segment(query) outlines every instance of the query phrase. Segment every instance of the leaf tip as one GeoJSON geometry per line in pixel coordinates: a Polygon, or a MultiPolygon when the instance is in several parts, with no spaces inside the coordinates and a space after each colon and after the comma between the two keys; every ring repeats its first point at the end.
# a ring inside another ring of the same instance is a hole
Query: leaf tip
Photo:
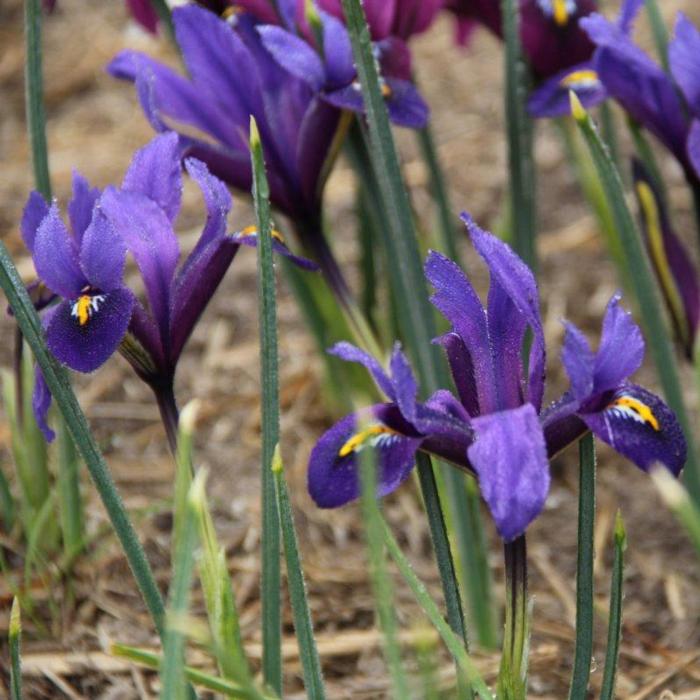
{"type": "Polygon", "coordinates": [[[19,601],[16,595],[15,597],[14,595],[11,610],[9,628],[9,636],[12,638],[18,638],[21,632],[21,610],[19,601]]]}
{"type": "Polygon", "coordinates": [[[571,110],[571,114],[577,122],[584,122],[587,118],[587,113],[575,91],[571,90],[569,92],[569,97],[571,110]]]}
{"type": "Polygon", "coordinates": [[[271,467],[273,473],[278,474],[283,471],[283,464],[280,447],[279,443],[277,443],[274,450],[271,467]]]}

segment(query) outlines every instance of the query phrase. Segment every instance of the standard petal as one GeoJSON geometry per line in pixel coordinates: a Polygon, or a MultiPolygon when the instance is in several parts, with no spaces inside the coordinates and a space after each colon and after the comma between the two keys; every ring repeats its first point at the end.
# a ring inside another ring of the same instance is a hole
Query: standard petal
{"type": "Polygon", "coordinates": [[[123,190],[142,194],[157,203],[173,223],[180,208],[182,193],[182,183],[179,146],[177,133],[168,132],[153,138],[146,146],[136,152],[126,173],[122,186],[123,190]]]}
{"type": "Polygon", "coordinates": [[[128,250],[132,253],[142,275],[152,313],[162,333],[166,336],[169,328],[169,317],[170,289],[179,257],[179,245],[170,221],[161,207],[148,197],[140,193],[120,191],[110,187],[106,189],[101,200],[101,207],[118,233],[123,239],[128,250]]]}
{"type": "Polygon", "coordinates": [[[193,158],[188,158],[185,162],[185,166],[189,175],[196,181],[203,195],[207,212],[207,221],[200,237],[189,259],[193,259],[211,242],[215,239],[224,236],[226,232],[227,218],[232,206],[232,198],[225,184],[210,173],[205,163],[193,158]]]}
{"type": "Polygon", "coordinates": [[[100,195],[100,189],[90,187],[88,182],[78,171],[73,171],[72,190],[72,198],[67,207],[73,235],[80,246],[84,234],[91,222],[95,205],[100,195]]]}
{"type": "Polygon", "coordinates": [[[80,265],[85,276],[90,285],[103,292],[108,292],[121,287],[126,257],[126,244],[102,211],[98,207],[94,212],[91,222],[84,234],[80,251],[80,265]]]}
{"type": "MultiPolygon", "coordinates": [[[[533,336],[529,360],[528,389],[526,399],[539,411],[544,393],[545,343],[539,308],[539,299],[537,285],[532,272],[522,260],[503,241],[479,228],[467,213],[462,213],[462,219],[466,224],[475,247],[488,266],[491,276],[491,284],[497,283],[524,321],[531,329],[533,336]]],[[[494,347],[492,349],[495,359],[511,353],[506,347],[494,347]]],[[[502,294],[498,293],[494,298],[493,304],[503,309],[502,294]]],[[[514,343],[514,334],[505,333],[501,336],[506,343],[514,343]]],[[[512,372],[512,367],[503,366],[502,372],[512,372]]],[[[494,322],[489,312],[489,327],[494,322]]]]}
{"type": "Polygon", "coordinates": [[[675,35],[668,48],[668,55],[671,71],[675,81],[681,89],[691,111],[700,116],[700,33],[697,29],[683,13],[679,13],[675,28],[675,35]]]}
{"type": "Polygon", "coordinates": [[[394,396],[399,409],[408,422],[414,423],[416,418],[417,398],[417,393],[418,389],[416,380],[409,362],[404,353],[401,351],[399,342],[394,347],[390,362],[391,379],[394,389],[394,396]]]}
{"type": "Polygon", "coordinates": [[[578,402],[583,401],[590,397],[593,391],[594,377],[595,357],[586,338],[580,330],[570,323],[565,322],[565,334],[562,352],[562,361],[570,380],[572,393],[578,402]]]}
{"type": "MultiPolygon", "coordinates": [[[[275,236],[272,242],[272,249],[274,253],[284,256],[300,268],[311,271],[317,271],[319,268],[317,264],[306,258],[294,255],[289,249],[285,243],[275,236]]],[[[235,234],[231,237],[238,244],[253,248],[257,247],[257,232],[246,232],[235,234]]]]}
{"type": "Polygon", "coordinates": [[[683,432],[674,413],[661,399],[639,386],[631,384],[623,386],[616,392],[607,406],[599,412],[577,414],[595,435],[644,470],[657,463],[663,463],[675,476],[679,474],[685,463],[687,455],[687,447],[683,432]]]}
{"type": "Polygon", "coordinates": [[[20,227],[23,240],[28,250],[33,254],[36,233],[42,222],[49,213],[49,206],[46,201],[40,193],[36,191],[32,191],[28,198],[23,211],[20,227]]]}
{"type": "Polygon", "coordinates": [[[193,252],[177,278],[173,286],[170,319],[170,335],[171,339],[170,360],[173,369],[179,356],[196,323],[218,287],[240,246],[229,236],[222,236],[214,239],[197,253],[193,252]]]}
{"type": "Polygon", "coordinates": [[[426,260],[424,268],[427,279],[436,290],[429,300],[453,324],[453,329],[461,338],[470,356],[473,366],[473,373],[478,391],[478,401],[481,412],[489,412],[497,409],[497,403],[494,389],[495,383],[493,366],[489,344],[487,320],[485,310],[471,284],[458,265],[441,254],[431,251],[426,260]]]}
{"type": "Polygon", "coordinates": [[[52,442],[55,437],[55,433],[49,426],[47,421],[48,415],[52,400],[52,396],[40,367],[35,364],[34,373],[34,384],[32,396],[32,407],[34,416],[37,424],[47,442],[52,442]]]}
{"type": "Polygon", "coordinates": [[[361,364],[369,371],[380,390],[392,401],[396,399],[394,384],[382,367],[378,360],[365,351],[347,342],[343,341],[336,344],[328,350],[329,353],[349,362],[355,362],[361,364]]]}
{"type": "Polygon", "coordinates": [[[600,346],[595,358],[594,375],[594,393],[599,394],[612,389],[619,385],[635,372],[641,365],[644,355],[644,342],[640,329],[634,321],[631,314],[620,306],[620,295],[614,295],[608,303],[603,323],[603,328],[600,346]]]}
{"type": "Polygon", "coordinates": [[[474,372],[474,365],[470,354],[462,339],[457,333],[449,332],[438,338],[434,341],[442,346],[445,350],[455,386],[462,404],[469,416],[475,416],[480,414],[477,387],[474,372]]]}
{"type": "Polygon", "coordinates": [[[128,328],[135,299],[129,289],[121,288],[100,296],[93,305],[88,321],[82,325],[75,313],[75,302],[63,301],[56,309],[47,326],[46,333],[48,347],[58,359],[72,369],[82,372],[92,372],[103,364],[117,349],[128,328]]]}
{"type": "Polygon", "coordinates": [[[34,241],[33,260],[38,275],[52,291],[67,299],[77,297],[81,289],[86,285],[86,280],[79,266],[77,254],[74,241],[62,221],[57,206],[53,205],[37,230],[34,241]]]}
{"type": "Polygon", "coordinates": [[[326,75],[324,66],[318,53],[302,38],[280,27],[272,25],[267,25],[256,28],[262,40],[263,45],[279,65],[294,76],[304,81],[315,91],[321,90],[326,81],[326,75]]]}
{"type": "Polygon", "coordinates": [[[472,421],[476,439],[467,451],[469,459],[477,474],[481,492],[489,507],[501,537],[508,542],[523,534],[528,526],[542,511],[550,487],[550,474],[544,437],[537,413],[530,403],[520,407],[479,417],[472,421]]]}
{"type": "Polygon", "coordinates": [[[359,452],[369,447],[373,447],[377,462],[377,496],[382,497],[394,491],[408,476],[414,465],[415,454],[422,441],[421,437],[407,437],[395,432],[363,413],[350,415],[340,421],[324,434],[311,452],[307,480],[309,493],[316,504],[323,508],[333,508],[341,506],[359,497],[361,490],[358,459],[359,452]],[[363,417],[371,421],[358,427],[363,417]]]}

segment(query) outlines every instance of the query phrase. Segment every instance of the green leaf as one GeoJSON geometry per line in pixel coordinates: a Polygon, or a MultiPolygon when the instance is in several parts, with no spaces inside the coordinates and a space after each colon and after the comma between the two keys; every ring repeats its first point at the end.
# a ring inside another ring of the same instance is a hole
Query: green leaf
{"type": "Polygon", "coordinates": [[[9,634],[10,666],[10,686],[11,700],[22,700],[21,658],[20,644],[21,638],[21,616],[18,598],[14,596],[10,615],[9,634]]]}
{"type": "Polygon", "coordinates": [[[437,630],[446,646],[457,661],[474,689],[482,700],[494,700],[492,695],[468,654],[463,642],[455,634],[445,621],[440,611],[423,583],[419,580],[388,527],[384,520],[380,519],[379,526],[384,543],[405,581],[413,593],[417,601],[430,621],[437,630]]]}
{"type": "Polygon", "coordinates": [[[295,530],[291,504],[284,475],[281,457],[277,446],[272,466],[274,477],[278,509],[280,515],[283,540],[287,569],[287,576],[295,628],[303,671],[306,696],[311,700],[323,700],[325,696],[321,665],[315,641],[311,616],[307,598],[304,578],[295,530]]]}
{"type": "Polygon", "coordinates": [[[261,587],[262,619],[263,673],[265,680],[277,693],[281,693],[282,679],[281,644],[280,549],[279,515],[276,501],[272,462],[275,448],[279,440],[279,393],[275,280],[272,259],[272,228],[269,199],[269,188],[265,172],[262,144],[255,120],[251,117],[250,144],[253,175],[253,195],[257,220],[258,240],[258,285],[261,367],[262,407],[262,577],[261,587]]]}
{"type": "Polygon", "coordinates": [[[527,112],[526,103],[530,82],[528,71],[522,59],[519,28],[519,4],[514,0],[501,0],[501,11],[503,19],[503,35],[505,46],[505,112],[507,131],[510,187],[511,224],[514,249],[534,272],[537,268],[536,239],[536,208],[535,171],[533,155],[533,123],[527,112]]]}
{"type": "MultiPolygon", "coordinates": [[[[187,687],[184,669],[184,657],[185,637],[179,622],[184,619],[188,611],[189,597],[194,565],[194,552],[196,537],[195,510],[189,496],[184,504],[178,504],[174,512],[174,531],[178,535],[174,540],[176,547],[173,559],[173,571],[170,590],[163,647],[164,654],[160,668],[161,685],[160,700],[184,700],[187,696],[187,687]]],[[[183,474],[190,475],[190,459],[181,459],[178,464],[178,481],[184,481],[183,474]]],[[[194,483],[189,491],[194,490],[194,483]]]]}
{"type": "MultiPolygon", "coordinates": [[[[243,700],[277,700],[277,696],[269,694],[263,694],[258,691],[254,691],[228,680],[222,679],[185,665],[184,672],[187,679],[197,685],[232,698],[237,698],[243,700]]],[[[162,658],[153,652],[121,644],[113,644],[110,648],[110,653],[115,656],[128,659],[151,669],[156,669],[161,666],[162,658]]]]}
{"type": "Polygon", "coordinates": [[[688,460],[684,472],[686,484],[695,502],[700,504],[700,465],[693,432],[684,401],[672,346],[664,319],[664,312],[654,277],[633,218],[627,205],[621,180],[608,151],[599,136],[596,127],[576,96],[571,92],[572,113],[587,144],[603,184],[624,251],[629,277],[642,317],[646,338],[669,406],[674,410],[684,432],[688,445],[688,460]]]}
{"type": "Polygon", "coordinates": [[[611,586],[607,646],[600,700],[614,700],[615,694],[615,686],[621,634],[624,570],[624,553],[627,543],[624,523],[620,512],[618,510],[616,518],[614,537],[615,548],[611,586]]]}
{"type": "Polygon", "coordinates": [[[595,482],[596,460],[593,434],[589,433],[579,440],[579,497],[577,566],[576,589],[577,604],[576,608],[575,649],[574,666],[569,696],[570,700],[586,700],[589,681],[593,646],[593,624],[594,618],[593,601],[593,579],[595,500],[595,482]]]}
{"type": "MultiPolygon", "coordinates": [[[[406,674],[401,658],[401,651],[398,639],[398,629],[393,600],[393,589],[387,569],[382,533],[383,529],[383,522],[376,496],[376,465],[374,452],[365,449],[359,453],[361,485],[361,497],[360,502],[365,529],[369,561],[369,571],[379,623],[384,639],[384,652],[391,677],[395,698],[409,698],[409,692],[406,674]]],[[[359,426],[360,432],[363,427],[359,426]]]]}
{"type": "Polygon", "coordinates": [[[669,72],[669,64],[668,49],[669,39],[667,30],[657,2],[656,0],[645,0],[645,6],[651,27],[655,46],[658,56],[665,71],[669,72]]]}

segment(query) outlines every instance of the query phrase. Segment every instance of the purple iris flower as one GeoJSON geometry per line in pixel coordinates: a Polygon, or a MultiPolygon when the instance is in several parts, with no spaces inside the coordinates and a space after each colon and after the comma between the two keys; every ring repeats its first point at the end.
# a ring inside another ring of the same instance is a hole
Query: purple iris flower
{"type": "MultiPolygon", "coordinates": [[[[537,78],[542,79],[550,77],[564,69],[583,63],[591,57],[594,47],[587,35],[579,27],[579,20],[597,9],[597,2],[593,0],[520,0],[520,34],[524,54],[537,78]]],[[[446,8],[456,15],[458,22],[458,37],[464,38],[469,35],[474,22],[485,26],[498,37],[502,39],[502,26],[500,4],[497,0],[448,0],[446,8]]]]}
{"type": "Polygon", "coordinates": [[[635,160],[633,164],[633,175],[634,187],[640,214],[640,219],[645,245],[672,321],[676,337],[688,359],[693,360],[696,339],[700,322],[700,282],[697,271],[683,242],[673,229],[663,198],[645,168],[639,161],[635,160]]]}
{"type": "Polygon", "coordinates": [[[519,536],[542,510],[550,486],[549,458],[590,430],[644,470],[659,461],[677,476],[686,460],[686,443],[674,414],[657,396],[627,381],[642,362],[644,346],[640,331],[615,297],[608,304],[599,351],[593,354],[581,332],[568,323],[562,359],[571,381],[571,389],[559,400],[543,411],[545,348],[535,280],[530,270],[504,242],[481,230],[465,216],[473,244],[490,269],[491,282],[486,309],[458,265],[437,253],[431,253],[426,262],[426,275],[436,290],[431,301],[452,324],[452,330],[435,341],[445,348],[459,398],[442,389],[424,403],[417,401],[417,384],[406,359],[397,348],[392,356],[388,374],[374,358],[344,342],[331,350],[337,356],[366,365],[388,401],[344,418],[323,435],[310,455],[308,485],[311,496],[320,507],[337,507],[359,496],[357,453],[368,446],[375,447],[378,463],[378,496],[387,495],[402,483],[411,471],[417,449],[432,453],[474,473],[502,538],[508,542],[519,536]],[[520,355],[528,328],[532,339],[526,373],[520,355]]]}
{"type": "MultiPolygon", "coordinates": [[[[280,65],[291,75],[306,83],[314,94],[318,94],[323,100],[336,107],[358,113],[364,113],[364,103],[355,65],[349,36],[343,23],[331,15],[319,12],[323,30],[323,55],[304,38],[293,32],[276,25],[264,25],[257,28],[264,46],[280,65]]],[[[390,118],[395,124],[411,128],[422,128],[427,124],[429,109],[411,81],[411,63],[410,54],[404,42],[396,37],[390,37],[374,43],[375,53],[380,71],[381,85],[390,118]]]]}
{"type": "Polygon", "coordinates": [[[320,219],[320,199],[324,170],[340,120],[340,111],[318,97],[304,80],[296,79],[280,67],[263,46],[251,18],[245,15],[234,16],[233,26],[203,8],[192,5],[175,9],[172,14],[176,35],[190,78],[184,77],[140,52],[124,51],[117,55],[107,69],[112,75],[135,83],[142,106],[153,127],[160,132],[173,129],[179,133],[182,152],[206,162],[211,172],[238,189],[250,191],[252,177],[247,137],[250,115],[254,116],[259,126],[268,164],[272,203],[296,222],[311,222],[316,227],[320,219]]]}
{"type": "Polygon", "coordinates": [[[675,35],[669,45],[670,76],[632,41],[628,33],[596,13],[580,23],[597,47],[594,56],[594,67],[607,91],[633,119],[653,134],[680,162],[689,180],[696,181],[700,176],[700,33],[684,14],[679,14],[675,29],[675,35]]]}
{"type": "MultiPolygon", "coordinates": [[[[256,246],[255,232],[246,230],[233,236],[227,233],[227,216],[233,203],[225,184],[210,174],[205,164],[191,157],[185,161],[186,170],[202,191],[208,217],[193,252],[178,266],[180,254],[174,223],[180,208],[182,185],[178,136],[171,132],[158,136],[135,154],[120,188],[109,187],[103,192],[90,188],[82,177],[75,175],[73,198],[68,208],[72,235],[61,221],[56,205],[49,207],[36,192],[30,196],[22,221],[23,236],[41,280],[60,298],[59,304],[46,310],[43,319],[49,348],[68,368],[89,373],[103,364],[118,348],[167,409],[174,412],[173,382],[178,359],[196,323],[217,288],[241,245],[256,246]],[[122,282],[127,250],[133,257],[143,280],[147,305],[143,305],[122,282]]],[[[38,422],[48,439],[53,436],[45,423],[51,397],[41,377],[37,384],[34,404],[38,422]]],[[[279,239],[273,242],[273,248],[306,268],[314,265],[292,255],[279,239]]]]}

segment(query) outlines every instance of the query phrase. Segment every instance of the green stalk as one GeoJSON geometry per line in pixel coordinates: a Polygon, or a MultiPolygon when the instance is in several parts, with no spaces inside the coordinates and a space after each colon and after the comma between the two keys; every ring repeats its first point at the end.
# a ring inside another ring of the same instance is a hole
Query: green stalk
{"type": "Polygon", "coordinates": [[[615,550],[611,586],[607,646],[600,700],[614,700],[615,694],[615,685],[621,635],[624,570],[624,554],[627,544],[625,526],[619,510],[617,514],[614,534],[615,550]]]}
{"type": "Polygon", "coordinates": [[[685,405],[675,362],[675,357],[664,318],[663,306],[659,297],[656,283],[632,216],[627,205],[620,177],[592,121],[576,96],[572,92],[572,113],[589,148],[604,186],[624,250],[630,278],[642,317],[647,339],[668,404],[674,410],[683,429],[688,445],[688,461],[684,471],[685,482],[694,501],[700,504],[700,465],[692,427],[685,405]]]}
{"type": "Polygon", "coordinates": [[[173,22],[170,8],[166,0],[150,0],[151,5],[158,16],[159,20],[165,27],[169,37],[177,47],[173,22]]]}
{"type": "Polygon", "coordinates": [[[372,211],[367,190],[368,184],[363,182],[359,184],[356,201],[357,234],[361,250],[360,268],[362,281],[362,288],[360,302],[362,312],[370,325],[376,329],[376,323],[374,317],[377,304],[377,298],[378,278],[375,257],[375,243],[379,235],[378,213],[372,211]]]}
{"type": "Polygon", "coordinates": [[[64,554],[66,558],[70,560],[82,549],[84,541],[84,525],[83,504],[80,491],[80,481],[79,477],[80,461],[73,441],[69,436],[65,421],[60,420],[58,424],[57,446],[58,450],[58,471],[57,484],[59,495],[58,499],[64,554]]]}
{"type": "MultiPolygon", "coordinates": [[[[189,497],[184,504],[179,504],[174,513],[174,531],[179,535],[174,541],[176,545],[173,561],[173,572],[170,591],[165,633],[163,644],[163,659],[160,667],[161,687],[160,700],[185,700],[187,696],[187,685],[184,670],[184,658],[185,638],[182,628],[182,623],[188,611],[189,594],[192,580],[194,561],[194,551],[196,539],[195,509],[189,497]]],[[[177,467],[178,479],[181,483],[190,476],[190,459],[180,459],[177,467]]]]}
{"type": "Polygon", "coordinates": [[[493,700],[493,696],[472,661],[461,639],[456,635],[445,621],[440,611],[424,585],[418,578],[385,522],[377,510],[380,519],[381,531],[385,546],[422,609],[439,634],[449,651],[458,662],[472,687],[482,700],[493,700]]]}
{"type": "Polygon", "coordinates": [[[700,556],[700,509],[690,498],[687,492],[679,482],[665,467],[659,466],[650,472],[653,481],[666,505],[685,529],[691,541],[700,556]]]}
{"type": "Polygon", "coordinates": [[[263,676],[267,684],[280,695],[282,690],[280,568],[280,527],[272,468],[274,452],[279,440],[279,405],[277,327],[274,272],[273,268],[271,235],[272,227],[269,200],[269,188],[265,172],[262,144],[255,120],[251,117],[250,138],[251,158],[253,174],[253,195],[257,220],[258,240],[258,286],[261,363],[262,410],[262,523],[261,527],[262,549],[261,595],[262,613],[263,676]]]}
{"type": "Polygon", "coordinates": [[[506,598],[505,628],[501,664],[498,681],[498,700],[525,700],[527,693],[528,646],[529,642],[527,561],[526,541],[524,533],[513,541],[504,543],[506,598]]]}
{"type": "Polygon", "coordinates": [[[22,700],[21,659],[20,643],[21,641],[21,616],[18,598],[14,596],[10,615],[9,634],[10,666],[10,686],[11,700],[22,700]]]}
{"type": "MultiPolygon", "coordinates": [[[[446,605],[448,622],[452,630],[461,637],[467,649],[468,643],[465,628],[461,599],[446,527],[438,499],[438,491],[430,458],[426,453],[419,452],[416,457],[421,488],[425,498],[435,498],[435,502],[426,505],[430,528],[438,569],[441,575],[441,581],[446,605]],[[429,478],[433,483],[425,483],[429,478]]],[[[473,697],[471,691],[467,686],[458,664],[457,669],[458,697],[467,698],[473,697]]]]}
{"type": "Polygon", "coordinates": [[[595,519],[595,481],[596,459],[593,435],[589,433],[579,440],[579,457],[580,461],[579,478],[578,552],[577,561],[576,591],[577,595],[574,666],[569,696],[569,700],[585,700],[589,682],[593,644],[594,601],[593,594],[594,527],[595,519]]]}
{"type": "Polygon", "coordinates": [[[376,465],[373,453],[366,450],[360,452],[361,497],[360,502],[365,530],[369,561],[369,570],[380,627],[384,640],[384,652],[392,680],[394,692],[393,696],[397,698],[409,698],[409,692],[406,674],[402,664],[396,619],[394,611],[393,590],[387,567],[382,534],[383,522],[378,502],[376,498],[376,465]]]}
{"type": "Polygon", "coordinates": [[[43,98],[42,50],[41,35],[41,7],[40,0],[25,0],[25,86],[26,108],[29,137],[31,148],[34,177],[37,188],[47,201],[51,201],[51,188],[48,161],[48,155],[45,124],[46,123],[43,98]]]}
{"type": "Polygon", "coordinates": [[[516,0],[501,0],[501,11],[503,19],[503,35],[505,46],[505,111],[507,130],[510,182],[511,212],[510,220],[513,238],[514,249],[532,270],[537,270],[536,236],[536,207],[535,174],[533,151],[533,123],[526,110],[526,100],[529,89],[529,76],[521,54],[519,27],[519,6],[516,0]]]}
{"type": "MultiPolygon", "coordinates": [[[[269,694],[262,694],[258,691],[254,691],[231,681],[219,678],[185,665],[184,672],[187,680],[197,685],[225,696],[242,700],[277,700],[277,696],[269,694]]],[[[110,648],[110,653],[115,656],[127,659],[151,669],[159,669],[162,663],[162,658],[153,652],[121,644],[113,644],[110,648]]]]}
{"type": "Polygon", "coordinates": [[[158,632],[162,631],[163,611],[163,601],[149,565],[105,462],[70,385],[65,368],[51,355],[46,346],[39,318],[4,244],[0,240],[0,284],[16,317],[19,326],[26,339],[43,374],[54,399],[66,422],[67,427],[96,487],[125,554],[158,632]]]}
{"type": "Polygon", "coordinates": [[[661,197],[664,202],[668,202],[668,197],[665,180],[662,175],[658,163],[651,146],[639,124],[630,117],[628,117],[626,122],[634,143],[636,153],[644,165],[661,197]]]}
{"type": "Polygon", "coordinates": [[[608,146],[612,159],[618,169],[620,169],[620,159],[619,142],[615,120],[615,114],[609,101],[605,100],[600,106],[601,129],[603,140],[608,146]]]}
{"type": "Polygon", "coordinates": [[[325,694],[321,665],[314,636],[312,620],[306,593],[306,589],[294,524],[291,504],[283,471],[283,465],[278,446],[273,461],[273,470],[278,509],[280,516],[287,570],[287,576],[295,628],[303,671],[306,694],[310,700],[324,700],[325,694]]]}
{"type": "Polygon", "coordinates": [[[427,124],[424,128],[416,132],[422,156],[430,177],[430,184],[432,195],[438,210],[438,228],[443,252],[455,262],[459,262],[459,257],[456,240],[456,222],[453,215],[453,210],[450,204],[448,190],[443,171],[441,167],[430,124],[427,124]]]}
{"type": "Polygon", "coordinates": [[[669,42],[668,32],[665,25],[656,0],[645,0],[645,8],[648,16],[657,53],[663,67],[665,71],[669,72],[668,44],[669,42]]]}

